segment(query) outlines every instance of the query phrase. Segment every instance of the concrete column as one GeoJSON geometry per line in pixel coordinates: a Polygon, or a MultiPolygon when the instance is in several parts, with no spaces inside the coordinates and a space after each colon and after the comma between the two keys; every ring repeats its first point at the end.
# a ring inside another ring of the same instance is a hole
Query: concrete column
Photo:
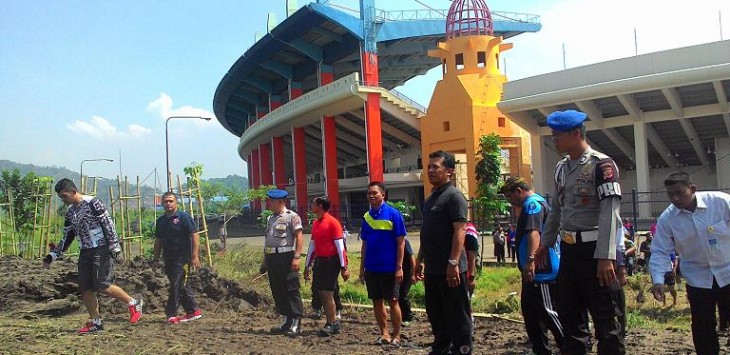
{"type": "Polygon", "coordinates": [[[717,183],[718,189],[726,189],[730,188],[730,138],[715,138],[715,153],[714,158],[716,161],[717,183]]]}
{"type": "Polygon", "coordinates": [[[544,168],[546,162],[543,158],[544,151],[543,138],[538,134],[532,134],[530,137],[531,142],[530,147],[531,145],[532,178],[532,186],[534,191],[544,196],[546,192],[551,190],[548,187],[552,186],[547,179],[544,168]]]}
{"type": "MultiPolygon", "coordinates": [[[[647,219],[652,217],[651,195],[647,193],[651,191],[650,178],[650,171],[648,155],[648,145],[646,129],[646,123],[642,121],[634,122],[634,137],[635,145],[634,160],[636,171],[637,186],[638,214],[638,219],[647,219]]],[[[631,195],[632,191],[623,191],[624,198],[631,195]]]]}

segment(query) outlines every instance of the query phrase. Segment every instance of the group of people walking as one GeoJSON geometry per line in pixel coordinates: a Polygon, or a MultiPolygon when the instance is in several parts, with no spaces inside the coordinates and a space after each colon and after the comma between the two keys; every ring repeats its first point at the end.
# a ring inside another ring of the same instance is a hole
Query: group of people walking
{"type": "MultiPolygon", "coordinates": [[[[556,166],[553,181],[556,190],[549,204],[522,177],[510,177],[499,189],[506,199],[520,211],[516,226],[494,231],[501,245],[515,245],[510,252],[522,275],[521,308],[534,355],[553,354],[548,339],[549,330],[561,354],[587,354],[596,340],[598,354],[626,354],[625,303],[622,286],[626,284],[624,257],[626,246],[620,215],[621,186],[617,164],[608,156],[591,148],[586,141],[585,113],[571,110],[554,112],[546,118],[556,150],[565,156],[556,166]]],[[[410,282],[424,282],[425,305],[433,336],[430,354],[472,354],[473,329],[470,295],[474,290],[476,242],[465,237],[476,232],[467,222],[467,201],[451,181],[456,162],[451,154],[439,150],[430,154],[426,172],[433,189],[422,207],[423,222],[420,232],[420,247],[415,254],[407,240],[403,215],[386,203],[387,193],[385,183],[374,181],[367,186],[369,209],[363,216],[360,236],[362,240],[359,279],[365,283],[380,334],[373,343],[398,347],[401,343],[401,327],[413,318],[406,296],[410,282]]],[[[664,302],[665,266],[672,264],[672,255],[680,254],[691,312],[693,341],[698,355],[720,353],[715,310],[718,304],[730,302],[730,195],[720,192],[699,192],[689,173],[673,172],[663,180],[671,203],[658,219],[647,259],[653,283],[651,290],[655,298],[664,302]]],[[[268,192],[267,207],[273,212],[267,224],[261,273],[267,273],[277,312],[283,316],[283,322],[270,331],[296,338],[301,332],[301,320],[304,313],[300,290],[300,268],[311,282],[326,319],[320,334],[328,337],[342,330],[337,304],[338,278],[346,280],[350,277],[344,231],[339,221],[328,212],[332,204],[327,197],[315,197],[309,206],[316,217],[312,226],[312,240],[303,266],[302,219],[286,207],[287,191],[274,189],[268,192]]],[[[79,193],[71,180],[63,179],[54,188],[62,200],[70,206],[65,217],[64,237],[44,260],[46,267],[66,251],[74,238],[80,239],[79,285],[90,320],[78,333],[94,333],[104,329],[99,313],[96,291],[128,304],[132,325],[142,317],[143,300],[133,298],[113,283],[113,264],[121,246],[110,217],[100,200],[79,193]]],[[[176,196],[170,191],[163,195],[164,214],[157,221],[154,257],[156,261],[162,252],[171,289],[165,311],[171,325],[203,317],[186,282],[190,267],[199,267],[197,226],[188,214],[177,210],[176,196]],[[186,314],[176,314],[180,302],[186,314]]],[[[503,246],[497,260],[505,261],[503,246]]]]}

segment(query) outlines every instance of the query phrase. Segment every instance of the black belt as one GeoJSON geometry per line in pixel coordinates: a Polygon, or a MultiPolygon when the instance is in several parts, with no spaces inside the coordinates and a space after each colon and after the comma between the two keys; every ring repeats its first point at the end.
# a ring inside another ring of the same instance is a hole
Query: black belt
{"type": "Polygon", "coordinates": [[[336,253],[335,255],[327,256],[324,257],[316,256],[316,259],[321,260],[328,260],[335,259],[339,260],[339,257],[336,253]]]}

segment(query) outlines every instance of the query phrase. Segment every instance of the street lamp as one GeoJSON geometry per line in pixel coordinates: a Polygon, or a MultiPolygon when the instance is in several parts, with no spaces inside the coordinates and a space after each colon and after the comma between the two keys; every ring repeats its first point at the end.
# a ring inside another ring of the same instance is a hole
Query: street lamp
{"type": "Polygon", "coordinates": [[[103,161],[112,162],[115,160],[111,159],[103,158],[100,158],[96,159],[85,159],[81,161],[80,166],[80,184],[79,189],[80,187],[80,192],[84,192],[83,179],[83,166],[84,162],[91,161],[103,161]]]}
{"type": "Polygon", "coordinates": [[[172,191],[172,173],[170,168],[169,149],[169,132],[168,134],[169,121],[174,118],[189,118],[200,119],[210,121],[211,119],[210,117],[194,116],[171,116],[166,119],[165,135],[166,147],[166,160],[167,182],[167,191],[172,191]]]}

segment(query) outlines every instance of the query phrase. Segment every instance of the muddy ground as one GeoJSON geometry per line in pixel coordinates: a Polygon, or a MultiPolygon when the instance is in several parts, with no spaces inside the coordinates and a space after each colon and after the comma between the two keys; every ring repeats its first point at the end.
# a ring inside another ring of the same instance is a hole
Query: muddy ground
{"type": "MultiPolygon", "coordinates": [[[[343,332],[331,338],[322,338],[315,334],[324,322],[310,319],[304,320],[302,337],[292,339],[268,334],[268,329],[280,321],[273,311],[270,295],[259,293],[242,283],[224,279],[206,269],[201,270],[191,280],[197,300],[206,315],[200,320],[184,324],[166,325],[163,309],[168,285],[162,269],[146,261],[134,261],[117,267],[116,282],[134,296],[142,296],[146,303],[145,315],[137,325],[128,324],[126,306],[102,296],[100,300],[106,331],[100,335],[78,336],[75,332],[88,318],[77,293],[77,266],[71,261],[55,262],[51,269],[44,269],[39,262],[3,256],[0,260],[0,353],[5,354],[211,354],[427,354],[431,337],[425,314],[403,332],[404,346],[398,349],[372,344],[377,337],[377,328],[370,310],[349,308],[344,311],[343,332]]],[[[497,318],[481,318],[476,323],[475,354],[523,354],[530,349],[521,323],[497,318]]],[[[687,330],[629,330],[627,341],[629,354],[692,354],[691,335],[687,330]]]]}

